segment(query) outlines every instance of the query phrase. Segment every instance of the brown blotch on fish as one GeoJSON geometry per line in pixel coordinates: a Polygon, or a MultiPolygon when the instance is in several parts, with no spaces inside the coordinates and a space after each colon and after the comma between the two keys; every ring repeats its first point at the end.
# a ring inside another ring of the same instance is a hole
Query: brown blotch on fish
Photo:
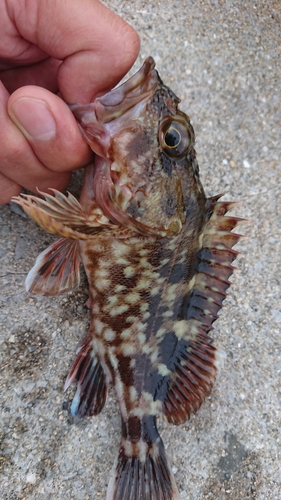
{"type": "Polygon", "coordinates": [[[91,323],[89,334],[80,347],[67,379],[66,388],[73,382],[78,383],[71,409],[72,413],[81,416],[96,415],[103,409],[110,383],[115,387],[121,413],[122,431],[120,444],[108,487],[107,500],[175,500],[179,498],[177,487],[157,428],[156,417],[163,415],[173,424],[180,424],[199,408],[211,391],[224,357],[223,351],[215,347],[209,333],[222,305],[233,269],[232,264],[237,254],[232,248],[241,236],[231,232],[241,220],[225,215],[236,204],[219,201],[220,195],[207,199],[199,178],[199,170],[194,147],[195,135],[188,116],[178,109],[180,99],[161,81],[151,56],[133,77],[119,87],[87,104],[70,106],[78,122],[83,136],[96,154],[92,165],[87,168],[80,201],[53,190],[53,195],[41,193],[42,198],[26,194],[14,199],[45,230],[58,235],[60,239],[39,256],[26,281],[26,289],[34,293],[53,295],[71,290],[79,284],[79,266],[83,262],[89,283],[91,323]]]}

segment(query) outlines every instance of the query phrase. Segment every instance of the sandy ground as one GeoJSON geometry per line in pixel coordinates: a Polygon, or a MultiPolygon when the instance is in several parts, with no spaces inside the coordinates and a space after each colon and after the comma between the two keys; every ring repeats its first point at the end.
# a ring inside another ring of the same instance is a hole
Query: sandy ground
{"type": "MultiPolygon", "coordinates": [[[[160,428],[183,500],[242,500],[246,499],[277,500],[281,498],[280,328],[281,201],[280,120],[281,73],[280,54],[281,30],[281,6],[278,0],[206,0],[126,1],[114,0],[107,3],[138,30],[142,44],[138,67],[147,55],[154,55],[160,75],[182,100],[182,109],[190,115],[197,137],[197,149],[203,183],[208,195],[226,193],[227,199],[242,201],[235,214],[250,219],[251,225],[240,226],[247,238],[236,247],[242,253],[236,262],[238,270],[232,280],[233,284],[213,334],[217,344],[223,347],[227,354],[226,362],[210,398],[190,421],[178,427],[162,423],[160,428]]],[[[24,278],[38,254],[53,240],[31,221],[21,215],[11,206],[1,207],[0,273],[1,413],[0,481],[2,498],[6,500],[104,499],[110,471],[120,438],[119,414],[113,391],[102,414],[94,419],[75,420],[68,411],[73,391],[63,392],[63,384],[78,343],[87,329],[89,319],[86,307],[87,288],[85,283],[79,290],[59,298],[30,297],[24,290],[24,278]]]]}

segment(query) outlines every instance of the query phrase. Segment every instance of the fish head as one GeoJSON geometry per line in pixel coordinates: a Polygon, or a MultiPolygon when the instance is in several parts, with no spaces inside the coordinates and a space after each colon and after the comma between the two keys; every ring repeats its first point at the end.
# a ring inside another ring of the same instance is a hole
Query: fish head
{"type": "Polygon", "coordinates": [[[117,88],[98,98],[92,103],[83,105],[77,104],[70,106],[78,122],[83,135],[92,149],[96,153],[92,181],[95,200],[108,218],[115,223],[134,230],[144,235],[169,236],[179,234],[185,221],[190,202],[204,197],[198,174],[198,169],[194,147],[195,139],[193,128],[187,115],[178,109],[179,99],[162,81],[156,70],[153,58],[148,57],[138,72],[117,88]]]}

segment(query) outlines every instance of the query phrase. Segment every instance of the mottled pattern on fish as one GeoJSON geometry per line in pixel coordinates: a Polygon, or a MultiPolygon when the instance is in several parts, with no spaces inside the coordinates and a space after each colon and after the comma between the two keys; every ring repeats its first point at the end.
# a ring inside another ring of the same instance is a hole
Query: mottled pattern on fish
{"type": "Polygon", "coordinates": [[[39,256],[27,279],[27,288],[34,293],[54,294],[74,288],[79,283],[79,263],[83,262],[89,282],[91,322],[90,331],[80,348],[66,382],[66,388],[75,380],[78,384],[71,411],[81,416],[98,414],[104,406],[109,384],[114,384],[119,402],[122,421],[122,438],[108,489],[107,500],[176,500],[178,492],[156,425],[156,417],[162,414],[173,424],[182,423],[198,409],[211,390],[218,370],[224,357],[223,352],[215,348],[208,334],[225,297],[236,253],[231,247],[238,241],[239,236],[231,232],[239,220],[224,215],[235,204],[218,201],[220,196],[206,199],[200,180],[194,145],[194,132],[187,115],[178,110],[179,99],[164,85],[155,69],[153,60],[149,57],[139,72],[122,86],[88,105],[73,105],[72,109],[79,122],[82,132],[97,155],[94,165],[88,168],[79,204],[71,194],[67,197],[54,190],[55,197],[45,194],[45,201],[31,195],[16,199],[35,220],[48,231],[58,235],[62,238],[39,256]]]}

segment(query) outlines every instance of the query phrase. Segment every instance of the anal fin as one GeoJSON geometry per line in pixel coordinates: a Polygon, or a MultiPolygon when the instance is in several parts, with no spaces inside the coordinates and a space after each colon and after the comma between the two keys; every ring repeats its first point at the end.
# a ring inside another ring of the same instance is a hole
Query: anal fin
{"type": "Polygon", "coordinates": [[[80,417],[96,415],[100,413],[105,403],[107,395],[107,384],[105,374],[97,355],[93,351],[91,338],[87,337],[79,349],[77,356],[71,368],[65,383],[65,391],[74,381],[78,382],[77,390],[72,402],[71,409],[71,413],[80,417]]]}
{"type": "Polygon", "coordinates": [[[26,277],[26,290],[34,294],[49,295],[55,295],[69,291],[77,287],[80,281],[80,262],[79,243],[77,240],[73,240],[62,238],[55,242],[51,245],[37,257],[35,264],[26,277]]]}

